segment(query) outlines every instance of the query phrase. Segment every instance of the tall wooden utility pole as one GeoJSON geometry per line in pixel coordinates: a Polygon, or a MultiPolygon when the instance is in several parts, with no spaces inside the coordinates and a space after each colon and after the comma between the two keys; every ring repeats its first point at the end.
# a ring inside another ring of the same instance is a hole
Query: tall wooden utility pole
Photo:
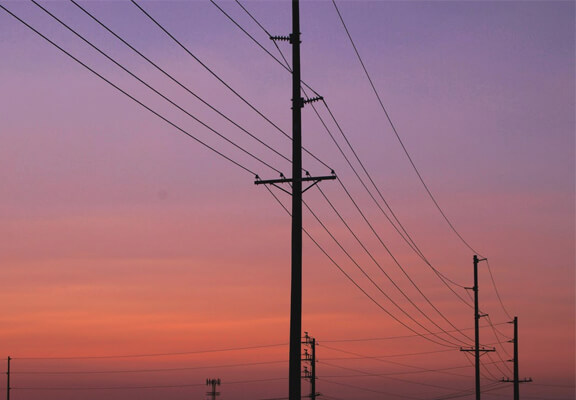
{"type": "Polygon", "coordinates": [[[514,362],[514,366],[513,370],[514,374],[514,380],[506,379],[502,379],[502,382],[512,382],[514,385],[514,400],[520,400],[519,393],[519,384],[522,383],[532,382],[532,378],[525,379],[521,380],[519,378],[518,350],[518,318],[515,316],[512,322],[514,325],[514,337],[511,341],[514,345],[514,357],[512,361],[514,362]]]}
{"type": "Polygon", "coordinates": [[[11,358],[10,355],[7,359],[7,378],[6,395],[6,399],[9,400],[10,400],[10,393],[11,389],[10,382],[10,374],[11,362],[11,358]]]}
{"type": "Polygon", "coordinates": [[[320,100],[321,97],[304,100],[301,95],[300,38],[299,0],[292,0],[292,34],[288,36],[274,36],[269,39],[276,40],[288,40],[292,45],[292,131],[293,135],[292,158],[292,179],[256,180],[255,184],[271,184],[275,186],[280,183],[292,183],[292,222],[291,245],[291,290],[290,323],[289,376],[289,400],[301,400],[301,340],[302,330],[301,326],[302,312],[302,183],[306,181],[313,181],[312,186],[322,180],[337,178],[334,174],[330,176],[314,177],[307,176],[302,179],[302,133],[301,108],[307,103],[320,100]]]}
{"type": "Polygon", "coordinates": [[[496,350],[494,349],[480,348],[479,329],[479,322],[480,318],[486,316],[485,314],[481,315],[479,312],[478,285],[478,265],[480,261],[485,261],[487,258],[479,259],[477,255],[473,255],[474,273],[474,286],[471,288],[474,292],[474,308],[475,330],[475,345],[473,349],[460,349],[461,351],[474,352],[475,360],[475,399],[480,400],[481,396],[480,385],[480,352],[492,352],[496,350]]]}

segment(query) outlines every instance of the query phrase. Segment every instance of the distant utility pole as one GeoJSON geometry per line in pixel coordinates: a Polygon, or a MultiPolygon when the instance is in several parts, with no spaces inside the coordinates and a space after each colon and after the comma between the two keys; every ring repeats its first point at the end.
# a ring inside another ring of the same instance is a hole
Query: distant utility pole
{"type": "Polygon", "coordinates": [[[519,384],[522,383],[532,382],[532,378],[520,380],[519,377],[518,354],[518,319],[515,315],[513,322],[509,322],[514,324],[514,338],[508,342],[514,343],[514,356],[513,360],[508,360],[514,362],[514,379],[510,380],[509,378],[502,379],[501,382],[510,382],[514,383],[514,400],[520,400],[519,393],[519,384]]]}
{"type": "Polygon", "coordinates": [[[474,308],[475,330],[475,345],[473,349],[467,349],[461,348],[460,351],[470,352],[474,351],[475,361],[475,399],[480,400],[480,352],[493,352],[495,349],[480,348],[479,331],[479,319],[488,315],[479,313],[478,286],[478,265],[480,261],[485,261],[487,258],[479,259],[477,255],[473,255],[474,273],[474,285],[471,289],[474,291],[474,308]]]}
{"type": "Polygon", "coordinates": [[[211,386],[211,390],[206,395],[210,396],[211,400],[215,400],[218,395],[219,397],[220,393],[216,391],[216,386],[220,386],[221,382],[222,381],[218,378],[219,379],[208,379],[206,380],[206,384],[207,386],[211,386]]]}
{"type": "Polygon", "coordinates": [[[7,358],[7,386],[6,399],[9,400],[10,400],[10,393],[11,389],[10,384],[10,372],[11,362],[11,358],[9,355],[7,358]]]}
{"type": "Polygon", "coordinates": [[[292,183],[292,226],[291,241],[292,245],[291,258],[291,290],[290,323],[289,376],[289,400],[301,400],[301,339],[302,331],[301,327],[302,309],[302,185],[303,181],[313,181],[312,186],[323,180],[336,178],[335,175],[319,177],[302,177],[302,143],[301,110],[306,103],[321,100],[321,97],[306,100],[301,97],[300,44],[300,35],[299,0],[292,0],[292,34],[288,36],[275,36],[269,38],[276,41],[289,41],[292,45],[292,128],[293,132],[292,165],[292,179],[284,178],[264,181],[257,178],[255,184],[271,184],[275,186],[280,183],[292,183]]]}
{"type": "Polygon", "coordinates": [[[315,352],[316,342],[315,338],[311,338],[306,331],[305,334],[304,341],[301,343],[307,346],[304,351],[304,354],[301,360],[310,364],[310,370],[308,370],[307,366],[304,366],[302,377],[309,380],[311,384],[311,390],[310,399],[315,400],[318,395],[316,392],[316,387],[315,383],[317,378],[316,377],[316,354],[315,352]],[[311,349],[308,352],[308,346],[311,349]]]}

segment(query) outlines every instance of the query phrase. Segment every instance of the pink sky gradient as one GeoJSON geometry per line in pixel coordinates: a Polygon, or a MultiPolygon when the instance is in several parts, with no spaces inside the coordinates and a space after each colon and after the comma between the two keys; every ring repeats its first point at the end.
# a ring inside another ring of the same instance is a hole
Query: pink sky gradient
{"type": "MultiPolygon", "coordinates": [[[[222,400],[283,398],[287,395],[290,219],[263,187],[253,185],[254,177],[201,146],[129,100],[0,10],[0,358],[13,357],[12,400],[57,399],[201,399],[206,378],[221,377],[222,400]],[[190,352],[266,345],[278,346],[242,350],[153,357],[96,359],[25,359],[190,352]],[[183,367],[189,369],[169,372],[49,375],[44,372],[163,369],[183,367]],[[172,388],[64,391],[33,388],[138,386],[192,385],[172,388]]],[[[504,304],[520,325],[520,374],[535,380],[521,387],[525,399],[574,400],[575,352],[575,7],[573,2],[446,2],[360,1],[337,2],[400,136],[444,211],[470,244],[488,258],[504,304]]],[[[415,337],[366,298],[308,239],[304,239],[303,328],[318,340],[318,391],[330,398],[347,399],[412,399],[439,398],[474,387],[473,368],[464,353],[415,337]],[[376,341],[341,342],[337,339],[388,338],[376,341]],[[353,353],[382,359],[352,359],[353,353]],[[379,376],[353,377],[364,372],[379,376]]],[[[302,1],[302,78],[324,97],[392,208],[433,265],[460,285],[472,286],[472,252],[459,241],[428,198],[381,111],[330,1],[302,1]]],[[[260,50],[208,1],[176,2],[145,1],[142,5],[211,68],[283,129],[290,133],[290,75],[260,50]]],[[[239,101],[128,2],[91,2],[80,3],[198,94],[285,155],[290,155],[290,142],[239,101]]],[[[304,145],[334,169],[418,287],[463,332],[472,336],[473,314],[402,241],[359,184],[309,105],[303,110],[304,145]]],[[[31,2],[5,1],[0,3],[98,71],[181,126],[268,180],[278,174],[241,153],[134,81],[52,20],[31,2]]],[[[90,20],[71,3],[58,1],[41,3],[126,66],[207,123],[288,175],[289,163],[246,136],[175,85],[90,20]]],[[[424,313],[446,330],[452,329],[413,287],[379,243],[336,181],[322,183],[322,188],[386,271],[424,313]]],[[[385,292],[432,332],[438,331],[393,286],[352,237],[316,189],[309,190],[304,199],[385,292]]],[[[362,275],[306,210],[303,224],[342,268],[385,307],[401,315],[362,275]]],[[[290,33],[289,1],[248,1],[243,4],[275,35],[290,33]]],[[[495,293],[486,264],[480,264],[480,304],[502,334],[513,334],[495,293]]],[[[511,344],[495,345],[499,353],[485,357],[484,384],[511,374],[500,358],[510,359],[511,344]]],[[[233,1],[220,1],[221,5],[276,56],[276,48],[233,1]]],[[[492,331],[484,319],[481,337],[486,345],[508,339],[492,331]]],[[[313,175],[329,174],[325,167],[306,155],[303,162],[313,175]]],[[[512,398],[512,385],[482,395],[485,399],[512,398]]],[[[341,145],[346,145],[319,102],[318,109],[341,145]]],[[[288,206],[290,197],[278,191],[279,198],[288,206]]],[[[467,299],[465,289],[454,289],[467,299]]]]}

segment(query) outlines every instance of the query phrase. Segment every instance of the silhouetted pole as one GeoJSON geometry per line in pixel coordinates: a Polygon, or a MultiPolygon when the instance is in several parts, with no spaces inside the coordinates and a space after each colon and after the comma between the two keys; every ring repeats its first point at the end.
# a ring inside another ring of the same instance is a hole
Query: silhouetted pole
{"type": "Polygon", "coordinates": [[[479,345],[480,347],[479,336],[479,321],[480,317],[479,310],[478,287],[478,266],[479,260],[476,254],[473,256],[474,270],[474,289],[473,287],[474,295],[475,319],[475,382],[476,400],[480,400],[480,352],[479,345]]]}
{"type": "Polygon", "coordinates": [[[7,359],[7,388],[6,399],[9,400],[10,400],[10,393],[11,389],[10,384],[10,373],[11,361],[11,357],[8,356],[7,359]]]}
{"type": "Polygon", "coordinates": [[[310,364],[310,371],[305,366],[303,373],[303,378],[310,380],[311,386],[311,393],[309,397],[314,400],[317,396],[315,383],[316,381],[316,355],[315,350],[316,342],[315,338],[311,338],[308,334],[306,331],[303,343],[310,347],[310,354],[306,348],[304,355],[303,360],[310,364]]]}
{"type": "Polygon", "coordinates": [[[220,395],[220,393],[216,391],[216,386],[218,386],[221,384],[221,380],[219,378],[217,379],[208,379],[206,380],[206,384],[207,386],[211,386],[211,391],[207,392],[207,395],[211,397],[212,400],[215,400],[218,395],[220,395]]]}
{"type": "Polygon", "coordinates": [[[290,326],[289,373],[289,400],[301,400],[301,349],[302,287],[302,169],[301,114],[302,102],[301,97],[300,44],[299,0],[292,0],[292,34],[290,38],[292,46],[292,67],[293,71],[292,82],[292,108],[293,130],[292,183],[292,234],[291,301],[290,326]]]}
{"type": "Polygon", "coordinates": [[[513,359],[514,365],[513,369],[514,377],[513,381],[509,379],[502,379],[502,383],[503,382],[513,382],[514,385],[514,400],[520,400],[519,393],[519,383],[532,382],[531,378],[526,379],[526,378],[521,381],[519,378],[519,373],[518,350],[518,318],[515,316],[512,322],[514,325],[514,337],[511,341],[514,345],[514,357],[513,359]]]}
{"type": "Polygon", "coordinates": [[[290,314],[289,375],[289,400],[301,400],[301,341],[302,331],[301,327],[302,311],[302,185],[303,181],[313,181],[312,186],[323,180],[336,178],[333,170],[331,176],[315,177],[307,176],[302,179],[302,127],[301,110],[304,104],[322,99],[322,97],[304,100],[301,96],[300,40],[299,0],[292,0],[292,33],[289,37],[281,36],[269,37],[273,40],[288,40],[292,45],[292,168],[292,179],[285,178],[270,180],[261,180],[257,175],[255,184],[271,184],[275,186],[279,183],[292,183],[292,214],[291,249],[291,291],[290,314]]]}
{"type": "Polygon", "coordinates": [[[312,360],[311,361],[311,375],[312,373],[311,380],[311,399],[314,400],[316,399],[316,388],[315,384],[316,380],[316,360],[315,347],[316,343],[315,338],[312,338],[311,345],[312,360]]]}
{"type": "Polygon", "coordinates": [[[479,329],[479,319],[486,315],[480,315],[479,311],[478,284],[478,265],[480,261],[485,261],[487,258],[479,259],[477,255],[473,255],[474,273],[474,286],[471,288],[474,292],[474,308],[475,330],[475,345],[473,349],[459,349],[462,351],[473,351],[475,358],[475,399],[480,400],[481,396],[480,387],[480,351],[484,352],[495,351],[495,349],[480,348],[479,329]]]}

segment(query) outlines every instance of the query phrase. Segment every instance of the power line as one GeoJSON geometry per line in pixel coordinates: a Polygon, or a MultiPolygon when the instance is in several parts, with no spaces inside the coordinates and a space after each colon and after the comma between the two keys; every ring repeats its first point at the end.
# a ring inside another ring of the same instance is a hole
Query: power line
{"type": "MultiPolygon", "coordinates": [[[[331,350],[347,354],[353,355],[360,356],[364,358],[384,363],[389,364],[416,369],[416,371],[400,372],[394,372],[385,374],[391,376],[396,375],[400,375],[417,373],[434,372],[438,372],[442,371],[446,374],[463,377],[466,376],[460,374],[454,373],[450,373],[444,372],[455,369],[469,368],[467,365],[463,366],[443,368],[433,369],[426,368],[415,366],[409,364],[393,361],[372,356],[368,356],[355,352],[353,352],[324,345],[323,347],[331,350]]],[[[348,368],[326,363],[322,361],[322,363],[328,365],[335,366],[339,368],[348,368]]]]}
{"type": "MultiPolygon", "coordinates": [[[[154,389],[177,388],[191,387],[206,386],[203,382],[202,384],[185,384],[163,385],[128,386],[119,386],[97,387],[17,387],[11,389],[20,390],[42,390],[46,391],[50,390],[59,391],[75,391],[98,390],[118,390],[141,389],[154,389]]],[[[265,378],[263,379],[257,379],[237,381],[226,381],[227,385],[239,384],[256,383],[277,381],[281,380],[285,380],[288,378],[265,378]]]]}
{"type": "Polygon", "coordinates": [[[291,160],[263,141],[231,119],[199,96],[188,87],[182,83],[151,60],[112,30],[106,25],[80,5],[74,0],[69,0],[77,7],[111,34],[154,67],[190,94],[200,101],[219,115],[267,148],[275,153],[290,163],[291,160]]]}
{"type": "MultiPolygon", "coordinates": [[[[453,335],[447,332],[435,322],[415,304],[380,265],[352,230],[332,203],[319,186],[318,189],[324,198],[328,203],[353,236],[376,264],[380,270],[399,292],[427,319],[434,325],[453,338],[461,343],[467,344],[453,335]]],[[[341,181],[339,180],[342,187],[374,234],[375,234],[379,241],[396,264],[416,289],[438,314],[454,328],[458,332],[470,341],[472,339],[467,336],[447,319],[441,311],[428,299],[401,265],[385,244],[365,215],[360,209],[358,205],[341,181]]]]}
{"type": "MultiPolygon", "coordinates": [[[[273,36],[267,30],[245,7],[245,6],[241,4],[239,0],[235,0],[236,2],[242,9],[268,36],[270,38],[273,36]]],[[[279,53],[283,60],[287,70],[292,73],[292,68],[291,70],[290,64],[286,58],[275,40],[272,40],[272,41],[279,53]]],[[[246,34],[248,34],[247,31],[246,34]]]]}
{"type": "Polygon", "coordinates": [[[512,320],[513,318],[507,310],[503,303],[497,287],[495,282],[489,262],[486,259],[486,263],[488,268],[490,278],[497,297],[502,309],[508,318],[512,320]]]}
{"type": "MultiPolygon", "coordinates": [[[[381,337],[371,338],[365,338],[343,339],[332,339],[322,340],[322,343],[331,343],[354,342],[372,341],[389,340],[397,339],[412,338],[419,337],[422,335],[402,335],[398,336],[381,337]]],[[[499,325],[508,324],[508,322],[501,322],[493,325],[499,325]]],[[[459,330],[472,330],[475,328],[463,328],[459,330]]],[[[486,327],[485,325],[481,327],[486,327]]],[[[441,333],[440,331],[436,333],[441,333]]]]}
{"type": "MultiPolygon", "coordinates": [[[[313,211],[306,202],[302,202],[313,216],[314,216],[317,221],[333,240],[344,253],[362,273],[378,290],[382,294],[408,318],[427,332],[434,335],[439,339],[445,342],[457,347],[458,345],[433,333],[408,313],[389,296],[370,276],[350,254],[335,237],[326,226],[313,211]]],[[[419,333],[387,310],[385,311],[388,315],[403,326],[415,333],[419,333]]],[[[427,337],[422,336],[438,345],[439,343],[427,337]]]]}
{"type": "MultiPolygon", "coordinates": [[[[189,55],[195,60],[211,74],[228,89],[266,121],[285,136],[291,140],[293,139],[284,131],[263,114],[221,78],[210,68],[197,57],[162,25],[155,19],[134,0],[130,1],[146,16],[177,44],[189,55]]],[[[303,147],[303,150],[313,158],[327,168],[332,171],[332,168],[329,166],[303,147]]]]}
{"type": "Polygon", "coordinates": [[[281,343],[277,344],[273,344],[253,346],[236,347],[217,349],[203,350],[189,351],[173,352],[159,353],[137,354],[112,355],[92,356],[53,357],[11,357],[15,360],[66,360],[89,359],[103,359],[126,358],[160,357],[171,356],[190,355],[212,353],[249,350],[267,348],[286,346],[289,344],[287,343],[281,343]]]}
{"type": "Polygon", "coordinates": [[[417,397],[402,395],[396,393],[392,393],[380,390],[371,389],[356,385],[340,382],[333,381],[329,379],[327,379],[320,377],[317,379],[329,383],[352,388],[374,393],[383,394],[390,396],[394,396],[402,398],[410,399],[415,400],[424,400],[417,397]]]}
{"type": "MultiPolygon", "coordinates": [[[[409,330],[417,335],[426,339],[427,340],[445,347],[450,347],[457,348],[453,343],[452,346],[434,340],[427,337],[427,336],[416,331],[394,316],[354,280],[328,253],[311,235],[307,230],[303,228],[303,231],[308,237],[342,274],[359,290],[371,301],[379,308],[398,322],[409,330]]],[[[266,188],[282,208],[290,215],[289,211],[267,185],[266,188]]],[[[441,338],[442,340],[446,340],[441,338]]]]}
{"type": "Polygon", "coordinates": [[[390,116],[385,107],[375,86],[355,44],[345,22],[335,1],[336,0],[331,0],[334,6],[341,22],[352,45],[358,59],[362,67],[376,97],[394,133],[410,163],[430,198],[449,226],[466,247],[476,254],[480,255],[480,253],[473,249],[456,229],[439,205],[422,176],[411,157],[396,128],[392,121],[390,116]]]}
{"type": "Polygon", "coordinates": [[[66,28],[75,35],[113,63],[134,78],[158,95],[207,129],[246,154],[268,167],[279,174],[282,174],[281,171],[272,166],[257,156],[243,148],[196,117],[156,89],[133,73],[100,49],[77,32],[49,11],[34,0],[31,0],[34,4],[66,28]]]}
{"type": "Polygon", "coordinates": [[[185,130],[169,120],[125,91],[97,72],[51,40],[2,5],[0,3],[0,8],[1,8],[14,18],[55,47],[88,70],[117,90],[153,114],[181,132],[210,150],[225,159],[254,176],[258,175],[257,174],[241,164],[197,138],[185,130]]]}
{"type": "MultiPolygon", "coordinates": [[[[379,377],[400,382],[408,383],[412,385],[417,385],[437,388],[444,389],[453,390],[453,388],[439,385],[435,384],[422,382],[418,381],[404,379],[390,376],[391,373],[374,373],[356,369],[352,368],[344,367],[333,364],[325,363],[324,364],[343,369],[352,371],[357,372],[361,374],[360,376],[354,375],[350,375],[347,377],[379,377]]],[[[437,370],[438,372],[442,370],[437,370]]]]}
{"type": "Polygon", "coordinates": [[[287,363],[287,360],[281,360],[279,361],[269,361],[245,363],[214,365],[206,365],[194,367],[181,367],[169,368],[147,369],[119,370],[102,370],[80,371],[76,370],[72,371],[30,371],[12,372],[12,374],[25,375],[78,375],[101,374],[141,373],[146,373],[169,372],[183,371],[204,369],[223,368],[233,368],[249,366],[264,365],[287,363]]]}

